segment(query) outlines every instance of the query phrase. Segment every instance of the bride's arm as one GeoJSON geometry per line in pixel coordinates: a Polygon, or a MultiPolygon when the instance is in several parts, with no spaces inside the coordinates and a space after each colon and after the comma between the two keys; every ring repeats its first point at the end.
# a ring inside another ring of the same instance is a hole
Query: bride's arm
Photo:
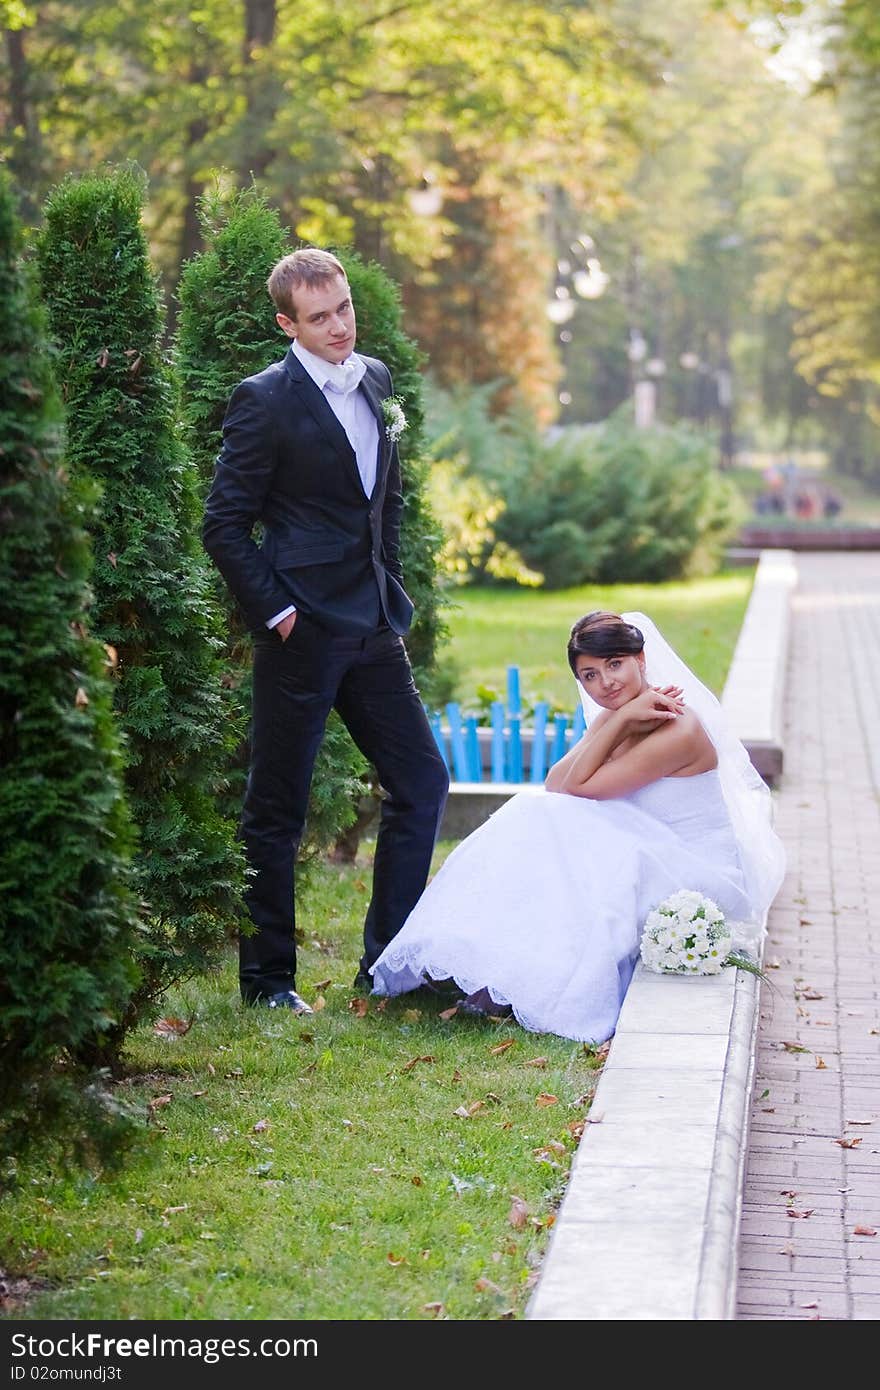
{"type": "Polygon", "coordinates": [[[692,764],[712,765],[713,751],[701,724],[690,711],[681,712],[681,703],[661,692],[648,689],[619,710],[613,712],[589,740],[583,740],[550,770],[545,784],[548,790],[598,800],[624,796],[663,777],[679,773],[692,764]],[[610,761],[610,755],[624,739],[634,734],[643,735],[635,746],[610,761]]]}

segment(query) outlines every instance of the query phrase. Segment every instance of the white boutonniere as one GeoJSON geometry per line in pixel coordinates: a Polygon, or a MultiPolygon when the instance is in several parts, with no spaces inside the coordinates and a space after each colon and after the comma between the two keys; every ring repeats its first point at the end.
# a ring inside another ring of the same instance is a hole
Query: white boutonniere
{"type": "Polygon", "coordinates": [[[400,399],[394,395],[382,400],[382,413],[386,428],[386,436],[390,443],[395,444],[407,428],[407,422],[400,399]]]}

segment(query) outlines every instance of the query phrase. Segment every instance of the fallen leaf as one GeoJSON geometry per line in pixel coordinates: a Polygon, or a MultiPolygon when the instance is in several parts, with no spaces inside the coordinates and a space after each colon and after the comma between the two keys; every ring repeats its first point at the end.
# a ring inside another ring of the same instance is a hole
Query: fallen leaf
{"type": "Polygon", "coordinates": [[[490,1091],[486,1093],[486,1100],[494,1104],[501,1104],[501,1097],[495,1093],[490,1091]]]}
{"type": "Polygon", "coordinates": [[[523,1064],[524,1066],[537,1068],[538,1069],[545,1069],[548,1063],[548,1059],[542,1056],[526,1060],[523,1064]]]}
{"type": "Polygon", "coordinates": [[[805,999],[814,1001],[823,999],[825,996],[821,993],[811,988],[808,988],[800,991],[800,997],[805,999]]]}
{"type": "Polygon", "coordinates": [[[420,1009],[406,1009],[403,1014],[403,1018],[408,1022],[417,1022],[421,1019],[422,1013],[420,1009]]]}
{"type": "Polygon", "coordinates": [[[205,1096],[208,1092],[204,1090],[199,1090],[192,1093],[192,1098],[199,1098],[205,1096]]]}
{"type": "Polygon", "coordinates": [[[485,1107],[485,1101],[471,1101],[469,1105],[460,1105],[451,1113],[460,1117],[460,1119],[467,1120],[478,1111],[484,1111],[485,1107]]]}
{"type": "Polygon", "coordinates": [[[780,1195],[783,1195],[793,1200],[797,1195],[797,1191],[790,1189],[786,1189],[784,1190],[780,1190],[780,1195]]]}
{"type": "Polygon", "coordinates": [[[442,1021],[448,1021],[456,1015],[458,1011],[457,1006],[454,1006],[440,1012],[438,1016],[442,1021]]]}
{"type": "Polygon", "coordinates": [[[787,1210],[787,1216],[796,1219],[807,1219],[812,1215],[815,1209],[797,1209],[792,1207],[787,1210]]]}
{"type": "Polygon", "coordinates": [[[102,368],[106,368],[108,366],[110,359],[110,354],[108,348],[104,346],[98,355],[97,359],[97,365],[102,368]]]}
{"type": "Polygon", "coordinates": [[[821,1056],[816,1055],[815,1060],[815,1065],[816,1069],[827,1069],[827,1065],[824,1060],[821,1056]]]}
{"type": "Polygon", "coordinates": [[[424,1055],[414,1057],[407,1062],[402,1068],[402,1072],[406,1073],[411,1071],[420,1063],[434,1063],[436,1059],[433,1055],[424,1055]]]}
{"type": "Polygon", "coordinates": [[[348,1008],[357,1018],[363,1018],[369,1013],[369,1002],[367,998],[361,997],[356,997],[348,1000],[348,1008]]]}
{"type": "Polygon", "coordinates": [[[848,1125],[869,1126],[873,1123],[873,1119],[860,1119],[848,1118],[845,1123],[848,1125]]]}
{"type": "Polygon", "coordinates": [[[418,1175],[413,1175],[411,1179],[411,1184],[414,1186],[419,1187],[423,1186],[423,1179],[418,1175]]]}
{"type": "Polygon", "coordinates": [[[505,1297],[504,1291],[495,1283],[483,1276],[475,1281],[474,1287],[475,1291],[482,1292],[490,1292],[500,1297],[505,1297]]]}
{"type": "Polygon", "coordinates": [[[857,1137],[842,1137],[833,1141],[843,1148],[852,1149],[858,1147],[862,1142],[862,1136],[857,1137]]]}
{"type": "Polygon", "coordinates": [[[515,1229],[519,1230],[525,1227],[529,1215],[527,1203],[520,1196],[514,1196],[508,1216],[508,1223],[515,1229]]]}
{"type": "Polygon", "coordinates": [[[781,1045],[788,1053],[805,1053],[809,1050],[804,1046],[795,1042],[783,1041],[781,1045]]]}
{"type": "Polygon", "coordinates": [[[164,1215],[174,1214],[188,1210],[188,1204],[181,1204],[183,1205],[169,1206],[164,1209],[163,1214],[164,1215]]]}
{"type": "Polygon", "coordinates": [[[407,1262],[406,1257],[396,1255],[392,1252],[389,1252],[386,1258],[388,1263],[393,1267],[398,1267],[407,1262]]]}
{"type": "Polygon", "coordinates": [[[576,1140],[580,1139],[586,1126],[586,1120],[581,1120],[579,1121],[574,1121],[569,1123],[567,1127],[569,1131],[576,1140]]]}
{"type": "Polygon", "coordinates": [[[266,1131],[269,1127],[270,1122],[266,1119],[262,1119],[253,1124],[253,1133],[260,1133],[266,1131]]]}
{"type": "Polygon", "coordinates": [[[111,552],[107,554],[107,559],[110,564],[114,569],[117,567],[117,562],[118,558],[115,552],[111,552]]]}
{"type": "Polygon", "coordinates": [[[332,982],[332,978],[328,978],[315,983],[313,987],[317,992],[322,992],[329,988],[332,982]]]}
{"type": "Polygon", "coordinates": [[[244,1073],[242,1068],[235,1068],[224,1074],[224,1079],[236,1079],[242,1077],[244,1073]]]}
{"type": "Polygon", "coordinates": [[[538,1094],[535,1101],[536,1105],[540,1107],[546,1107],[558,1103],[558,1097],[550,1093],[542,1093],[538,1094]]]}
{"type": "Polygon", "coordinates": [[[207,1065],[207,1069],[210,1075],[216,1075],[216,1070],[212,1063],[209,1062],[207,1065]]]}
{"type": "Polygon", "coordinates": [[[461,1072],[456,1068],[452,1076],[452,1081],[457,1083],[463,1080],[461,1072]]]}
{"type": "Polygon", "coordinates": [[[151,1098],[148,1102],[148,1108],[151,1112],[157,1109],[171,1104],[174,1096],[170,1093],[151,1098]]]}
{"type": "Polygon", "coordinates": [[[516,1039],[511,1038],[502,1042],[497,1045],[490,1048],[489,1051],[490,1055],[501,1055],[510,1049],[515,1046],[516,1039]]]}
{"type": "Polygon", "coordinates": [[[872,1237],[877,1235],[877,1229],[866,1225],[856,1225],[854,1228],[854,1234],[864,1236],[868,1236],[872,1237]]]}
{"type": "Polygon", "coordinates": [[[118,653],[115,647],[109,644],[105,643],[103,645],[107,659],[106,664],[109,670],[115,670],[118,665],[118,653]]]}
{"type": "Polygon", "coordinates": [[[422,1306],[422,1311],[429,1313],[436,1319],[442,1316],[445,1310],[443,1302],[429,1302],[422,1306]]]}
{"type": "Polygon", "coordinates": [[[318,994],[315,998],[312,1005],[313,1012],[318,1012],[323,1010],[326,1006],[326,1001],[323,995],[318,994]]]}
{"type": "Polygon", "coordinates": [[[585,1124],[601,1124],[604,1119],[604,1112],[592,1112],[586,1117],[585,1124]]]}
{"type": "Polygon", "coordinates": [[[766,1113],[775,1114],[775,1107],[762,1107],[762,1113],[766,1113]]]}
{"type": "Polygon", "coordinates": [[[781,969],[781,962],[776,958],[773,959],[766,961],[764,964],[764,968],[769,969],[781,969]]]}
{"type": "Polygon", "coordinates": [[[810,1301],[812,1302],[801,1303],[799,1306],[804,1309],[814,1309],[818,1307],[818,1301],[810,1301]]]}
{"type": "Polygon", "coordinates": [[[185,1020],[178,1017],[167,1016],[159,1019],[154,1025],[153,1031],[156,1035],[172,1039],[185,1035],[191,1029],[193,1019],[185,1020]]]}
{"type": "Polygon", "coordinates": [[[75,706],[78,708],[83,708],[89,705],[89,699],[85,689],[80,685],[75,692],[75,706]]]}
{"type": "Polygon", "coordinates": [[[309,1044],[313,1043],[315,1035],[312,1032],[304,1031],[299,1033],[298,1037],[300,1041],[309,1044]]]}

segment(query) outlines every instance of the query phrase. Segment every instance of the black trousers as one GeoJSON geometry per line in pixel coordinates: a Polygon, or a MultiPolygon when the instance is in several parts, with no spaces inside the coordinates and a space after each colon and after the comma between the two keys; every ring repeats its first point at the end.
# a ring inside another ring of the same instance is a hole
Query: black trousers
{"type": "Polygon", "coordinates": [[[241,995],[248,1002],[294,986],[296,967],[294,887],[294,863],[303,830],[314,763],[330,710],[335,707],[362,753],[375,767],[384,792],[373,872],[373,890],[366,917],[361,968],[366,970],[400,929],[424,889],[448,788],[448,775],[421,704],[402,639],[387,627],[365,638],[334,637],[301,611],[287,641],[269,629],[255,636],[250,768],[241,825],[248,862],[254,872],[245,899],[257,932],[240,940],[241,995]]]}

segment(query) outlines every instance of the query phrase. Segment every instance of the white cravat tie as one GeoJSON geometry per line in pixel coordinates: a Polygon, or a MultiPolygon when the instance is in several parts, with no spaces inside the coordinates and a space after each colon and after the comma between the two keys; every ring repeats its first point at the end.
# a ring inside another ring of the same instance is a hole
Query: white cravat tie
{"type": "Polygon", "coordinates": [[[358,387],[366,371],[366,365],[362,359],[349,360],[343,364],[324,363],[324,368],[326,375],[326,384],[328,388],[340,394],[345,395],[358,387]]]}

